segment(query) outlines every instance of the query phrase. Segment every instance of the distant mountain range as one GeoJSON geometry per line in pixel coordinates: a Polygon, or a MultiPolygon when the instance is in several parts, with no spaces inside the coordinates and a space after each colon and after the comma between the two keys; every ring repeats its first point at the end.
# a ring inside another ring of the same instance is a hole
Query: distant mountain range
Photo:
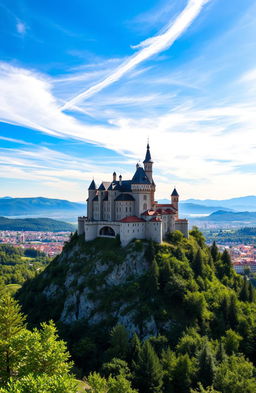
{"type": "Polygon", "coordinates": [[[5,197],[0,199],[0,215],[9,217],[12,216],[29,216],[46,217],[66,219],[72,219],[72,221],[76,221],[77,215],[86,215],[86,209],[85,204],[67,201],[67,200],[45,198],[41,197],[27,198],[15,198],[5,197]]]}
{"type": "Polygon", "coordinates": [[[38,218],[16,219],[11,219],[4,217],[0,217],[0,230],[26,231],[41,231],[45,232],[50,231],[50,232],[65,231],[72,232],[76,230],[76,226],[68,223],[47,218],[38,218]]]}
{"type": "Polygon", "coordinates": [[[179,210],[181,214],[209,214],[214,212],[218,210],[233,211],[232,209],[226,207],[210,206],[206,206],[193,203],[180,203],[179,210]]]}
{"type": "MultiPolygon", "coordinates": [[[[67,200],[45,198],[41,197],[27,198],[13,198],[8,196],[6,197],[0,198],[0,216],[19,218],[25,218],[30,217],[34,218],[43,217],[48,217],[75,223],[78,216],[86,214],[86,203],[71,202],[67,200]]],[[[181,216],[190,216],[203,214],[204,215],[210,215],[212,221],[228,221],[232,220],[241,221],[241,216],[245,222],[249,217],[253,220],[254,215],[249,215],[249,212],[256,212],[256,196],[246,196],[244,197],[221,200],[208,200],[190,199],[180,202],[180,212],[181,216]],[[211,214],[216,212],[218,213],[216,216],[211,214]],[[230,213],[225,216],[223,212],[230,213]],[[241,212],[240,214],[236,215],[236,213],[241,212]],[[222,214],[218,212],[222,210],[222,214]],[[233,217],[231,213],[234,213],[233,217]]],[[[158,203],[170,203],[169,199],[161,199],[158,203]]],[[[202,220],[209,221],[209,217],[202,220]]]]}
{"type": "Polygon", "coordinates": [[[256,211],[256,196],[243,196],[245,197],[241,197],[221,200],[214,200],[208,199],[204,200],[196,199],[190,199],[183,201],[181,201],[181,204],[191,203],[193,204],[197,204],[203,206],[214,207],[218,207],[218,210],[226,210],[226,208],[242,212],[247,211],[256,211]]]}
{"type": "MultiPolygon", "coordinates": [[[[181,214],[189,214],[187,215],[194,214],[209,214],[218,210],[233,211],[233,209],[226,207],[215,205],[209,206],[197,203],[195,203],[184,201],[180,201],[179,209],[181,214]]],[[[170,200],[166,199],[162,199],[157,202],[159,203],[171,203],[170,200]]]]}
{"type": "Polygon", "coordinates": [[[229,212],[220,210],[213,213],[206,217],[201,217],[196,220],[202,221],[213,222],[223,222],[236,224],[242,223],[248,225],[256,225],[256,212],[229,212]]]}

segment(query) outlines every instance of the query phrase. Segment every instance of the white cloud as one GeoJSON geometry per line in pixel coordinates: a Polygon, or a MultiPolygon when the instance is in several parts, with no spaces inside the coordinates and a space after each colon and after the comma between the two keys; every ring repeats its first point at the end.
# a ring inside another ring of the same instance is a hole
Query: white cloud
{"type": "Polygon", "coordinates": [[[242,76],[241,81],[242,82],[251,82],[256,81],[256,68],[254,69],[253,69],[247,72],[242,76]]]}
{"type": "Polygon", "coordinates": [[[16,25],[17,32],[22,35],[24,35],[26,32],[26,27],[25,23],[21,22],[22,21],[18,21],[16,25]]]}
{"type": "MultiPolygon", "coordinates": [[[[166,112],[164,115],[152,114],[148,117],[134,119],[124,115],[110,118],[107,125],[90,125],[81,123],[74,118],[60,111],[58,101],[52,94],[53,85],[51,80],[43,75],[4,64],[0,64],[0,117],[2,121],[27,127],[68,139],[72,138],[111,149],[121,154],[135,164],[138,159],[144,159],[145,141],[149,135],[157,175],[166,177],[168,183],[158,182],[157,187],[158,197],[167,197],[171,187],[175,184],[179,187],[182,197],[210,197],[215,198],[256,192],[251,189],[255,186],[255,178],[238,171],[237,166],[255,164],[256,141],[255,134],[256,115],[254,102],[243,102],[221,106],[200,108],[196,102],[187,104],[185,100],[183,104],[166,112]],[[221,197],[219,194],[221,186],[221,197]]],[[[10,177],[15,176],[25,178],[29,170],[32,179],[52,182],[63,181],[74,182],[78,185],[88,182],[94,175],[98,182],[109,178],[113,169],[119,170],[128,163],[109,163],[109,167],[102,168],[97,162],[80,161],[49,149],[43,148],[36,150],[30,149],[1,152],[2,164],[11,168],[10,177]]],[[[83,187],[73,188],[68,187],[67,193],[72,194],[72,199],[81,200],[83,187]],[[75,199],[74,192],[80,192],[75,199]]],[[[132,174],[134,166],[130,166],[127,170],[127,176],[132,174]]]]}
{"type": "Polygon", "coordinates": [[[128,72],[141,63],[153,56],[169,48],[176,40],[191,24],[201,11],[203,6],[211,0],[189,0],[187,6],[167,28],[165,32],[154,37],[149,38],[135,47],[142,49],[123,63],[110,75],[100,82],[94,85],[67,102],[62,108],[62,110],[73,108],[80,102],[97,93],[108,86],[116,82],[128,72]]]}

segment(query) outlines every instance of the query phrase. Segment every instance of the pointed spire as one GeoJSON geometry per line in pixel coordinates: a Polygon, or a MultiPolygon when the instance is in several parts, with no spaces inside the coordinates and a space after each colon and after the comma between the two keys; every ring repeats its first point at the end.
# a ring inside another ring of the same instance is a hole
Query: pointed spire
{"type": "Polygon", "coordinates": [[[172,196],[179,196],[178,192],[177,191],[175,186],[174,189],[171,195],[172,196]]]}
{"type": "Polygon", "coordinates": [[[150,151],[149,140],[147,144],[147,149],[145,159],[143,162],[144,163],[149,163],[147,162],[153,163],[152,158],[151,160],[151,155],[150,151]]]}
{"type": "Polygon", "coordinates": [[[96,190],[96,185],[94,179],[93,179],[88,189],[89,190],[96,190]]]}

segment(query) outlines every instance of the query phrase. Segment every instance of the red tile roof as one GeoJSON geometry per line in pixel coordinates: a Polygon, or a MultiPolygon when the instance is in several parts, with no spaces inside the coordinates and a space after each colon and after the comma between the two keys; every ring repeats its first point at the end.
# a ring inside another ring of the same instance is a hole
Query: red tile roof
{"type": "Polygon", "coordinates": [[[186,222],[189,220],[185,219],[178,219],[174,221],[178,222],[186,222]]]}
{"type": "Polygon", "coordinates": [[[173,205],[174,204],[158,204],[158,203],[154,205],[156,208],[167,208],[177,210],[173,205]]]}
{"type": "Polygon", "coordinates": [[[124,218],[118,221],[120,222],[127,223],[140,222],[144,222],[146,221],[142,219],[135,216],[129,216],[124,218]]]}

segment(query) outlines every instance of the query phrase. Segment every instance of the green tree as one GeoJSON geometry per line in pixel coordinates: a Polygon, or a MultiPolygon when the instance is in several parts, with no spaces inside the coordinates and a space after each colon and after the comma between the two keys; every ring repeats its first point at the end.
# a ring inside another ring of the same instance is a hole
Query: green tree
{"type": "Polygon", "coordinates": [[[131,341],[129,355],[129,359],[133,361],[132,362],[136,364],[136,363],[138,360],[140,352],[141,352],[142,346],[138,336],[135,332],[134,334],[131,341]]]}
{"type": "Polygon", "coordinates": [[[240,300],[245,301],[249,301],[249,286],[247,276],[244,276],[243,280],[243,284],[241,289],[239,297],[240,297],[240,300]]]}
{"type": "Polygon", "coordinates": [[[154,258],[151,264],[149,273],[150,275],[150,281],[149,279],[150,284],[150,288],[153,292],[155,295],[159,289],[159,268],[157,263],[155,259],[156,258],[154,258]]]}
{"type": "Polygon", "coordinates": [[[215,373],[215,358],[210,347],[208,342],[206,342],[203,347],[198,356],[198,378],[204,387],[209,386],[212,384],[215,373]]]}
{"type": "Polygon", "coordinates": [[[231,258],[229,252],[225,249],[221,257],[223,269],[223,275],[225,275],[229,277],[232,275],[233,270],[231,258]]]}
{"type": "Polygon", "coordinates": [[[117,325],[113,328],[112,329],[110,333],[110,347],[107,351],[107,355],[110,359],[114,357],[119,358],[125,360],[128,354],[129,348],[129,338],[128,333],[124,326],[119,324],[120,325],[117,325]]]}
{"type": "Polygon", "coordinates": [[[187,354],[183,355],[178,356],[175,368],[173,374],[173,382],[174,392],[177,393],[187,393],[195,377],[196,372],[196,368],[195,363],[187,354]]]}
{"type": "Polygon", "coordinates": [[[44,373],[50,376],[57,374],[60,375],[64,375],[68,373],[73,363],[68,362],[70,356],[67,350],[65,342],[61,340],[58,340],[57,330],[52,320],[49,324],[43,323],[41,325],[41,329],[35,329],[31,332],[26,330],[17,336],[16,340],[13,340],[14,343],[18,343],[18,345],[26,344],[21,354],[23,358],[23,362],[19,366],[19,375],[38,374],[44,373]]]}
{"type": "Polygon", "coordinates": [[[49,390],[45,390],[46,392],[60,392],[57,390],[58,384],[63,387],[63,392],[68,391],[64,386],[75,386],[73,377],[68,374],[72,364],[68,362],[69,356],[64,342],[58,339],[56,328],[52,321],[49,324],[43,323],[41,329],[27,330],[24,324],[24,318],[21,312],[18,303],[9,296],[3,296],[0,301],[0,381],[3,385],[7,385],[7,391],[16,392],[27,392],[26,387],[31,381],[31,389],[38,385],[38,391],[45,392],[40,386],[45,386],[47,378],[49,379],[49,390]],[[50,388],[52,382],[52,391],[50,388]]]}
{"type": "Polygon", "coordinates": [[[202,338],[199,334],[195,328],[190,328],[186,330],[186,331],[180,339],[176,347],[177,352],[181,354],[185,354],[187,353],[190,357],[195,356],[202,343],[202,338]]]}
{"type": "Polygon", "coordinates": [[[226,333],[225,337],[223,337],[222,341],[224,345],[225,351],[227,355],[230,355],[238,352],[239,347],[241,340],[242,342],[242,337],[237,333],[231,329],[229,329],[226,333]]]}
{"type": "Polygon", "coordinates": [[[169,348],[168,348],[162,352],[162,356],[161,361],[163,368],[163,391],[166,393],[173,393],[174,385],[173,387],[174,372],[177,362],[177,358],[175,352],[173,351],[169,348]]]}
{"type": "Polygon", "coordinates": [[[91,393],[107,393],[108,389],[108,385],[107,380],[103,377],[101,377],[99,373],[93,372],[94,373],[90,373],[87,379],[90,388],[88,391],[91,393]]]}
{"type": "Polygon", "coordinates": [[[249,282],[249,302],[254,302],[255,300],[255,290],[251,282],[249,282]]]}
{"type": "Polygon", "coordinates": [[[217,367],[213,385],[216,389],[221,391],[223,393],[256,393],[256,381],[254,377],[254,369],[253,364],[246,360],[242,355],[237,356],[233,355],[228,357],[217,367]]]}
{"type": "Polygon", "coordinates": [[[111,361],[102,365],[102,370],[104,374],[104,376],[109,377],[110,375],[114,377],[116,377],[119,375],[121,375],[128,379],[131,378],[131,372],[126,361],[117,358],[113,358],[111,361]]]}
{"type": "Polygon", "coordinates": [[[0,300],[0,380],[3,382],[7,382],[10,377],[14,374],[14,370],[16,366],[17,362],[17,357],[19,358],[23,345],[19,345],[13,346],[13,339],[22,332],[25,328],[24,323],[25,319],[17,302],[9,295],[4,295],[0,300]]]}
{"type": "Polygon", "coordinates": [[[223,345],[223,340],[220,340],[218,343],[216,353],[216,360],[220,363],[224,361],[226,359],[227,355],[225,351],[224,344],[223,345]]]}
{"type": "Polygon", "coordinates": [[[131,382],[128,380],[122,375],[118,375],[116,378],[110,377],[109,376],[108,383],[108,388],[107,392],[110,393],[137,393],[139,392],[131,387],[131,382]]]}
{"type": "Polygon", "coordinates": [[[114,378],[110,376],[107,380],[106,378],[99,376],[101,375],[95,372],[94,372],[89,375],[87,380],[90,387],[90,388],[86,390],[90,393],[138,393],[136,389],[135,391],[131,386],[131,385],[130,381],[126,379],[123,375],[119,375],[114,378]]]}
{"type": "Polygon", "coordinates": [[[239,313],[240,315],[239,308],[237,298],[235,294],[232,294],[230,298],[229,313],[229,321],[231,329],[236,329],[239,322],[239,313]]]}
{"type": "Polygon", "coordinates": [[[163,377],[163,370],[160,361],[153,348],[149,341],[146,341],[143,345],[141,352],[139,354],[138,361],[135,368],[135,385],[139,390],[140,393],[159,393],[162,391],[163,377]]]}
{"type": "Polygon", "coordinates": [[[215,241],[214,240],[210,249],[211,255],[214,262],[214,263],[218,260],[219,254],[218,248],[215,241]]]}
{"type": "Polygon", "coordinates": [[[198,249],[198,250],[195,257],[193,264],[193,269],[195,273],[196,276],[204,276],[205,270],[204,262],[202,253],[201,249],[198,249]]]}
{"type": "Polygon", "coordinates": [[[5,388],[0,388],[0,393],[77,393],[78,384],[76,380],[68,375],[58,375],[50,376],[46,374],[40,375],[28,375],[18,380],[12,379],[10,380],[5,388]]]}
{"type": "Polygon", "coordinates": [[[215,390],[213,386],[209,386],[205,388],[203,387],[201,383],[199,383],[197,389],[192,389],[191,388],[190,393],[222,393],[219,391],[215,390]]]}
{"type": "Polygon", "coordinates": [[[194,226],[190,232],[190,235],[195,239],[197,243],[200,248],[203,248],[205,244],[205,239],[202,233],[203,232],[200,232],[198,228],[194,226]]]}

